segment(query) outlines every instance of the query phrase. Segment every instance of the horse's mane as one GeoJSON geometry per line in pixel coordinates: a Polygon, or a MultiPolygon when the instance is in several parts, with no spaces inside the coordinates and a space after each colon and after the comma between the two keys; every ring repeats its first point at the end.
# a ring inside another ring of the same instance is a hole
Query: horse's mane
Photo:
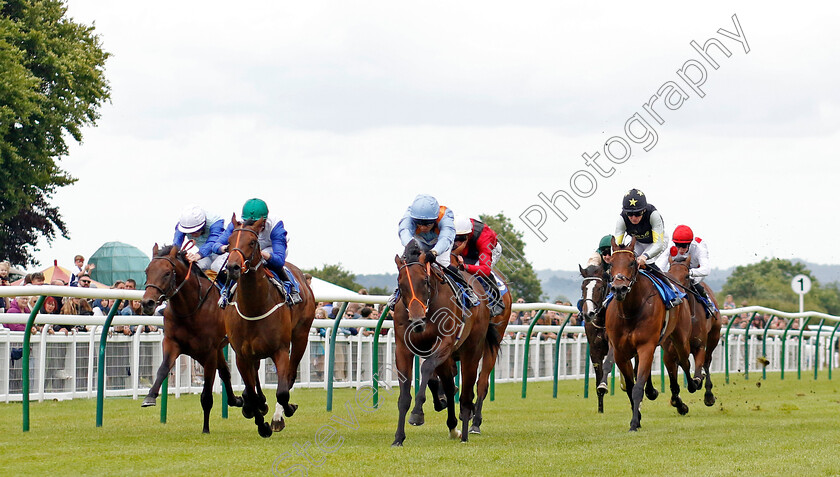
{"type": "Polygon", "coordinates": [[[423,251],[417,241],[412,239],[406,246],[403,256],[403,260],[409,263],[418,262],[423,251]]]}
{"type": "Polygon", "coordinates": [[[161,257],[169,255],[174,245],[166,245],[159,249],[155,257],[161,257]]]}
{"type": "MultiPolygon", "coordinates": [[[[176,255],[177,259],[187,265],[189,265],[204,278],[209,279],[205,273],[194,263],[189,263],[187,262],[185,253],[183,251],[179,250],[176,255]]],[[[173,243],[169,245],[165,245],[160,249],[158,251],[155,257],[164,257],[169,255],[175,246],[173,243]]]]}

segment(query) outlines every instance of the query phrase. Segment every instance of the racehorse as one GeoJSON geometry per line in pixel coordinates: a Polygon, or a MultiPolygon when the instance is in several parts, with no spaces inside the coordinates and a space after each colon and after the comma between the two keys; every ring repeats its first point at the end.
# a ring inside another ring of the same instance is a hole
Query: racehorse
{"type": "MultiPolygon", "coordinates": [[[[689,352],[690,317],[688,307],[681,304],[668,311],[650,279],[640,273],[634,251],[636,239],[632,239],[630,245],[618,245],[613,237],[610,270],[611,283],[615,296],[607,308],[606,317],[607,335],[614,352],[615,361],[626,383],[626,392],[630,400],[633,415],[630,424],[630,431],[636,431],[640,426],[641,416],[640,407],[646,381],[650,379],[653,358],[657,345],[668,340],[673,344],[673,353],[667,353],[663,355],[669,374],[672,394],[671,403],[682,414],[688,413],[688,408],[680,399],[676,368],[677,359],[686,376],[690,376],[688,356],[689,352]],[[635,357],[637,361],[635,374],[631,360],[635,357]]],[[[695,392],[699,387],[694,380],[688,379],[688,392],[695,392]]]]}
{"type": "MultiPolygon", "coordinates": [[[[705,384],[704,405],[713,406],[716,400],[712,390],[711,376],[709,371],[713,353],[719,342],[721,330],[721,319],[719,311],[715,311],[714,316],[708,318],[703,305],[694,297],[693,293],[689,293],[688,299],[691,316],[692,326],[690,345],[691,352],[694,357],[695,367],[694,379],[702,384],[704,378],[705,384]]],[[[690,256],[675,258],[669,256],[669,274],[680,284],[688,290],[690,286],[689,272],[690,256]]],[[[717,303],[713,292],[705,283],[701,283],[710,299],[717,309],[717,303]]]]}
{"type": "Polygon", "coordinates": [[[314,297],[300,270],[289,262],[285,264],[290,273],[298,280],[302,302],[291,307],[286,304],[283,294],[269,281],[267,268],[262,258],[258,235],[266,219],[246,225],[236,219],[235,213],[232,218],[234,229],[229,238],[229,255],[226,267],[229,279],[238,281],[230,306],[226,307],[225,321],[230,342],[236,354],[236,363],[245,385],[242,413],[247,419],[254,418],[260,436],[268,437],[285,427],[284,415],[291,418],[298,406],[289,403],[290,391],[296,379],[297,369],[308,343],[308,337],[315,313],[314,297]],[[268,413],[268,407],[260,386],[258,375],[260,361],[269,357],[274,361],[277,375],[276,406],[270,427],[262,417],[268,413]]]}
{"type": "Polygon", "coordinates": [[[225,327],[221,309],[216,304],[219,298],[219,291],[197,266],[187,261],[183,252],[171,245],[160,249],[156,243],[152,252],[152,259],[145,271],[146,277],[145,292],[141,303],[144,315],[151,315],[156,305],[164,301],[169,301],[163,311],[164,321],[163,360],[157,372],[155,381],[142,403],[142,407],[154,406],[161,386],[179,355],[186,354],[200,363],[204,370],[204,384],[201,396],[201,403],[204,413],[203,433],[209,433],[209,417],[213,402],[212,389],[217,368],[231,406],[242,407],[242,398],[235,396],[232,389],[230,371],[222,352],[227,343],[225,327]]]}
{"type": "Polygon", "coordinates": [[[405,419],[411,403],[411,379],[414,355],[424,356],[425,360],[421,366],[421,382],[411,419],[417,426],[423,421],[422,408],[426,398],[425,389],[433,373],[437,372],[446,397],[447,424],[451,438],[460,438],[463,443],[468,441],[468,426],[475,410],[473,402],[478,365],[486,348],[498,348],[501,340],[497,330],[489,325],[489,312],[484,299],[480,306],[464,311],[459,304],[459,300],[444,277],[444,272],[432,264],[414,239],[406,246],[403,256],[394,256],[398,271],[399,299],[395,306],[393,315],[396,337],[396,364],[400,378],[399,411],[398,425],[392,446],[402,446],[405,439],[405,419]],[[454,404],[456,360],[461,361],[460,416],[463,430],[457,431],[454,404]]]}
{"type": "Polygon", "coordinates": [[[583,279],[581,287],[582,294],[580,310],[584,320],[584,327],[589,346],[590,359],[594,367],[597,385],[598,412],[603,413],[603,400],[608,388],[607,380],[614,363],[614,356],[607,337],[605,324],[606,312],[603,304],[607,294],[609,277],[605,272],[603,264],[598,260],[589,260],[585,269],[579,266],[580,272],[583,279]]]}

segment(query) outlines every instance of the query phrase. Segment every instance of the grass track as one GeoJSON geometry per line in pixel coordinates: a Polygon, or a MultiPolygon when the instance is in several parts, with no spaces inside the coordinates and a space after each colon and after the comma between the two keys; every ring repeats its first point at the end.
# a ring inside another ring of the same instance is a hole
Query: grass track
{"type": "Polygon", "coordinates": [[[816,382],[811,375],[800,380],[771,375],[757,387],[757,380],[734,376],[730,385],[722,385],[724,376],[714,375],[718,403],[710,409],[702,405],[702,394],[681,393],[691,412],[681,417],[668,404],[668,394],[643,403],[642,430],[629,434],[630,408],[625,394],[605,397],[605,414],[597,415],[595,395],[582,399],[582,381],[560,381],[559,399],[551,398],[551,383],[529,383],[527,400],[520,399],[521,384],[497,385],[496,401],[486,405],[482,436],[471,436],[467,446],[448,440],[444,414],[433,413],[429,402],[424,427],[408,427],[405,448],[391,449],[396,422],[396,394],[383,393],[383,407],[370,413],[360,410],[350,389],[337,390],[332,414],[326,412],[324,390],[293,390],[293,401],[301,406],[284,431],[265,440],[258,436],[252,421],[247,421],[233,408],[229,420],[220,419],[218,394],[209,435],[201,435],[201,411],[197,395],[169,399],[168,424],[159,424],[159,408],[140,409],[140,400],[113,398],[106,400],[103,428],[95,428],[95,400],[31,403],[31,431],[21,432],[21,403],[0,404],[0,453],[4,475],[271,475],[273,466],[278,475],[299,465],[306,467],[310,475],[488,475],[495,472],[535,475],[840,475],[840,418],[840,380],[828,381],[824,372],[816,382]],[[338,431],[329,444],[342,444],[329,455],[310,447],[311,463],[295,451],[315,441],[316,432],[330,424],[338,431]],[[348,402],[359,424],[348,428],[330,418],[352,421],[348,402]]]}

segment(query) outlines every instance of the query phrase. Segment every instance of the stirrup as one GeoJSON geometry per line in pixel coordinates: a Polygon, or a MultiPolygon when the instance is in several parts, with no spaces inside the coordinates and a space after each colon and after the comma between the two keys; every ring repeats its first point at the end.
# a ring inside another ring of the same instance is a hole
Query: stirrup
{"type": "Polygon", "coordinates": [[[490,309],[491,313],[491,317],[494,317],[500,315],[504,312],[504,308],[503,304],[496,302],[491,305],[490,309]]]}
{"type": "Polygon", "coordinates": [[[466,288],[466,292],[468,300],[468,307],[471,308],[478,306],[480,304],[480,300],[474,290],[470,287],[466,288]]]}
{"type": "Polygon", "coordinates": [[[299,292],[298,291],[293,289],[293,291],[287,295],[287,299],[286,301],[292,306],[303,302],[302,297],[301,297],[299,292]]]}

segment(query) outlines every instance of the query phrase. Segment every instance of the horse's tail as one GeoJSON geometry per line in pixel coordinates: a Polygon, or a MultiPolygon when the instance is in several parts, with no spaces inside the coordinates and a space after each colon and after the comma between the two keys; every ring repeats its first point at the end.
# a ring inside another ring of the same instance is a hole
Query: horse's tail
{"type": "Polygon", "coordinates": [[[485,342],[486,349],[492,352],[494,356],[497,355],[501,346],[502,337],[497,328],[497,324],[490,322],[489,324],[485,342]]]}

